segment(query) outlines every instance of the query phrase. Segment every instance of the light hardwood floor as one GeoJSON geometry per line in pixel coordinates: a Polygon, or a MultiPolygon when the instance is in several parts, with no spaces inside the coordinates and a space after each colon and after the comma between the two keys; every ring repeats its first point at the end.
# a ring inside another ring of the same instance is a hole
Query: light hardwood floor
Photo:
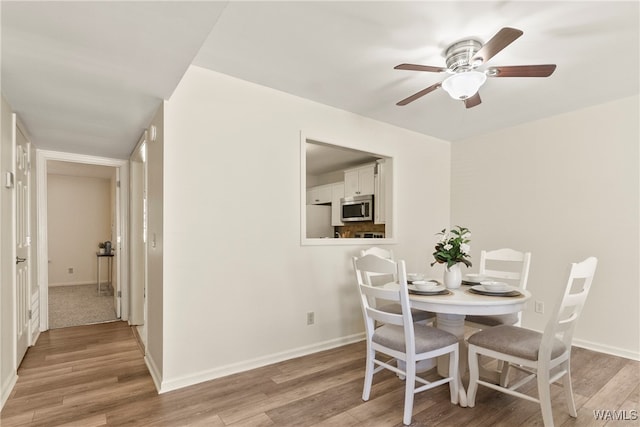
{"type": "MultiPolygon", "coordinates": [[[[19,379],[0,416],[0,426],[195,426],[402,426],[403,382],[389,372],[376,375],[370,402],[361,401],[364,367],[364,343],[357,343],[226,377],[160,395],[156,391],[131,328],[123,322],[110,323],[53,330],[43,333],[34,347],[30,348],[19,370],[19,379]]],[[[593,410],[616,410],[630,418],[640,409],[640,363],[574,347],[572,362],[574,391],[579,412],[577,420],[568,416],[560,385],[553,387],[553,410],[556,426],[619,426],[630,427],[639,425],[639,421],[597,421],[593,410]]],[[[450,403],[447,386],[418,394],[415,399],[413,425],[447,427],[542,426],[538,405],[484,388],[479,389],[475,408],[461,408],[450,403]]]]}

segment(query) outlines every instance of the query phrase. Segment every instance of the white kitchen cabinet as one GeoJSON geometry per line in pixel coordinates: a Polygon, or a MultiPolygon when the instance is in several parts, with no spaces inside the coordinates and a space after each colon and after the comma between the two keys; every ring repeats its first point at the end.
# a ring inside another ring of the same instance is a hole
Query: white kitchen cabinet
{"type": "Polygon", "coordinates": [[[307,191],[307,204],[328,204],[332,202],[332,191],[331,184],[327,184],[309,188],[307,191]]]}
{"type": "Polygon", "coordinates": [[[375,186],[374,201],[374,224],[385,224],[386,220],[386,168],[385,161],[382,159],[377,162],[376,166],[374,182],[375,186]]]}
{"type": "Polygon", "coordinates": [[[341,220],[341,200],[344,196],[345,190],[344,182],[339,182],[337,183],[331,184],[332,194],[332,198],[331,205],[332,209],[331,222],[332,226],[341,226],[345,224],[341,220]]]}
{"type": "Polygon", "coordinates": [[[345,197],[374,194],[375,189],[374,174],[375,164],[371,164],[356,168],[347,170],[346,169],[344,175],[345,179],[344,184],[345,197]]]}

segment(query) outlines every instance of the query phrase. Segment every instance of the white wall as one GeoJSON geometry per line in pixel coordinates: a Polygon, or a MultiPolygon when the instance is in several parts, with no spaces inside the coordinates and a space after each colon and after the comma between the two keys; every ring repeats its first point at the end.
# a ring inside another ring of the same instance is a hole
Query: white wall
{"type": "Polygon", "coordinates": [[[13,189],[6,189],[4,183],[4,173],[14,171],[13,160],[14,156],[12,108],[2,95],[0,109],[0,171],[2,178],[2,184],[0,188],[0,409],[3,405],[17,379],[16,370],[16,350],[14,292],[15,240],[14,227],[13,189]]]}
{"type": "Polygon", "coordinates": [[[530,303],[523,319],[524,326],[542,330],[561,288],[566,282],[569,265],[592,255],[598,257],[599,263],[590,296],[578,325],[574,342],[589,348],[638,359],[640,355],[639,217],[639,140],[639,100],[636,96],[454,143],[452,151],[452,223],[471,228],[473,261],[478,262],[480,250],[506,247],[533,252],[528,287],[536,300],[543,301],[547,310],[544,315],[534,313],[534,304],[530,303]]]}
{"type": "MultiPolygon", "coordinates": [[[[146,353],[146,361],[156,385],[160,390],[163,372],[163,355],[165,343],[169,346],[175,344],[164,337],[164,312],[169,309],[164,305],[163,249],[164,233],[163,222],[164,185],[163,181],[164,153],[164,105],[161,105],[149,126],[155,126],[157,130],[157,137],[155,141],[150,140],[147,144],[147,185],[148,207],[148,233],[147,256],[148,272],[147,281],[147,305],[148,309],[146,323],[147,332],[146,353]]],[[[169,307],[173,306],[174,301],[167,301],[169,307]]]]}
{"type": "MultiPolygon", "coordinates": [[[[112,237],[113,206],[112,201],[112,184],[110,179],[93,177],[49,174],[47,178],[48,240],[49,268],[48,276],[50,286],[84,284],[95,283],[97,274],[96,253],[99,249],[97,243],[111,240],[115,248],[115,232],[112,237]],[[68,273],[68,268],[73,268],[73,273],[68,273]]],[[[106,258],[101,266],[101,281],[107,280],[106,269],[106,258]]]]}
{"type": "Polygon", "coordinates": [[[395,253],[407,260],[410,269],[426,271],[435,238],[434,233],[448,225],[450,148],[448,143],[210,71],[191,66],[166,106],[164,153],[164,338],[163,391],[244,369],[361,338],[364,328],[350,261],[362,246],[300,246],[300,131],[321,140],[394,157],[398,227],[395,253]],[[306,326],[306,312],[315,311],[316,325],[306,326]]]}

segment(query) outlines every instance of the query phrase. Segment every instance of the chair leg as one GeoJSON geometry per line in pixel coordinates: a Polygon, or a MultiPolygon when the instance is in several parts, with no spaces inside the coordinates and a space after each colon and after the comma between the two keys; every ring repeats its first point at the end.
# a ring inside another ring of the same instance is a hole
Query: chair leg
{"type": "Polygon", "coordinates": [[[375,357],[375,350],[367,349],[365,373],[364,385],[363,389],[362,400],[367,401],[369,400],[372,384],[375,366],[373,361],[375,357]]]}
{"type": "Polygon", "coordinates": [[[468,347],[469,381],[469,385],[467,391],[467,403],[468,407],[475,407],[475,400],[478,384],[477,382],[479,378],[478,354],[476,351],[476,347],[470,344],[468,347]]]}
{"type": "Polygon", "coordinates": [[[511,364],[507,362],[502,361],[502,366],[500,370],[500,379],[499,383],[501,387],[507,388],[508,386],[509,376],[511,364]]]}
{"type": "Polygon", "coordinates": [[[454,404],[458,404],[459,400],[459,388],[461,385],[459,370],[459,350],[457,346],[454,351],[449,354],[449,375],[452,379],[449,383],[451,402],[454,404]]]}
{"type": "Polygon", "coordinates": [[[544,427],[552,427],[554,426],[550,393],[551,395],[550,385],[549,368],[545,369],[538,369],[537,376],[538,393],[539,397],[543,420],[544,427]]]}
{"type": "Polygon", "coordinates": [[[566,370],[563,380],[563,385],[565,394],[565,398],[567,403],[568,409],[570,416],[575,418],[577,417],[577,413],[573,394],[571,377],[570,370],[570,362],[571,361],[567,360],[564,366],[566,370]]]}
{"type": "Polygon", "coordinates": [[[405,389],[405,393],[404,412],[403,421],[404,425],[410,425],[412,417],[413,405],[415,389],[416,365],[415,361],[411,362],[407,361],[406,372],[405,389]]]}
{"type": "MultiPolygon", "coordinates": [[[[402,360],[398,359],[396,359],[396,365],[398,368],[399,369],[403,371],[406,371],[406,362],[402,360]]],[[[406,376],[404,374],[398,373],[397,372],[397,377],[401,380],[405,380],[406,376]]]]}

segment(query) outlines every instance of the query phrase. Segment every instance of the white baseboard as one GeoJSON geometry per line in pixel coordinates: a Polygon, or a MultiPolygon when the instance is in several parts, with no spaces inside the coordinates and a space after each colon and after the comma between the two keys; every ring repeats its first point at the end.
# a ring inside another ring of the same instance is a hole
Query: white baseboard
{"type": "MultiPolygon", "coordinates": [[[[69,282],[49,283],[48,286],[49,287],[70,286],[91,285],[96,285],[95,279],[94,281],[69,282]]],[[[103,283],[107,283],[109,282],[105,282],[103,283]]]]}
{"type": "Polygon", "coordinates": [[[3,382],[0,395],[0,411],[4,406],[4,405],[8,399],[16,383],[18,378],[17,373],[13,372],[10,378],[3,382]]]}
{"type": "Polygon", "coordinates": [[[294,358],[311,354],[349,344],[361,341],[365,339],[364,333],[359,333],[354,335],[348,336],[286,351],[228,365],[186,376],[165,380],[162,381],[159,393],[163,393],[222,377],[276,363],[294,358]]]}
{"type": "Polygon", "coordinates": [[[634,352],[626,349],[622,349],[617,347],[609,346],[584,340],[574,339],[572,344],[578,347],[583,348],[594,351],[612,355],[621,357],[637,361],[640,361],[640,354],[634,352]]]}
{"type": "Polygon", "coordinates": [[[154,361],[145,350],[145,354],[144,359],[153,381],[157,391],[161,394],[161,386],[162,376],[155,362],[154,361]]]}
{"type": "MultiPolygon", "coordinates": [[[[626,358],[631,360],[640,361],[640,354],[634,352],[630,350],[606,345],[585,340],[574,338],[572,341],[572,345],[581,348],[615,356],[626,358]]],[[[531,328],[531,329],[536,331],[543,334],[543,331],[531,328]]]]}
{"type": "Polygon", "coordinates": [[[37,342],[38,339],[40,335],[40,331],[39,329],[35,331],[31,337],[31,342],[30,346],[34,346],[37,342]]]}

